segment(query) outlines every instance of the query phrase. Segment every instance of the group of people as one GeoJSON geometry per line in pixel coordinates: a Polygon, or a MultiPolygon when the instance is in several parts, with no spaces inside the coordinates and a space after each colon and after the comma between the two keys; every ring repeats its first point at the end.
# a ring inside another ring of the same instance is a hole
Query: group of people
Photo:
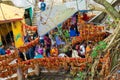
{"type": "Polygon", "coordinates": [[[77,43],[77,44],[73,46],[72,51],[72,57],[79,57],[84,58],[90,54],[92,50],[93,46],[93,43],[90,41],[86,42],[84,41],[81,43],[77,43]]]}
{"type": "Polygon", "coordinates": [[[7,46],[5,49],[5,46],[2,44],[0,44],[0,55],[5,55],[5,54],[9,55],[13,53],[14,53],[15,49],[15,45],[13,41],[11,44],[11,46],[7,46]]]}
{"type": "MultiPolygon", "coordinates": [[[[53,43],[52,44],[52,39],[50,38],[48,34],[47,33],[45,36],[42,37],[44,38],[40,38],[40,40],[38,44],[34,46],[32,46],[32,47],[28,49],[29,50],[25,52],[25,55],[23,54],[24,53],[18,50],[20,49],[17,49],[19,52],[19,55],[20,57],[23,61],[27,59],[27,60],[32,59],[40,58],[49,57],[70,57],[79,58],[77,57],[85,58],[86,55],[90,53],[93,47],[92,44],[93,43],[89,41],[89,42],[82,41],[84,42],[73,45],[69,46],[69,49],[65,52],[60,52],[61,47],[59,46],[61,45],[65,46],[66,44],[67,43],[61,44],[63,43],[59,44],[58,43],[58,39],[60,38],[56,39],[57,40],[53,43]]],[[[10,54],[14,52],[12,51],[16,49],[14,44],[13,42],[12,45],[13,46],[8,47],[5,51],[4,46],[5,45],[0,45],[0,55],[10,54]]],[[[31,36],[25,38],[25,42],[27,43],[31,41],[32,41],[31,36]]]]}

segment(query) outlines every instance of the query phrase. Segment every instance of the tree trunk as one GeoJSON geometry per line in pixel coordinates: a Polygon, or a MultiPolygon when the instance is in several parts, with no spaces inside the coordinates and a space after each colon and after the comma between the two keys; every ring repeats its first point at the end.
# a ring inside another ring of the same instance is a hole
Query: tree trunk
{"type": "Polygon", "coordinates": [[[113,7],[112,6],[110,3],[105,0],[93,0],[96,2],[104,6],[106,10],[110,15],[113,19],[115,19],[120,18],[120,15],[118,11],[117,13],[117,10],[113,7]]]}

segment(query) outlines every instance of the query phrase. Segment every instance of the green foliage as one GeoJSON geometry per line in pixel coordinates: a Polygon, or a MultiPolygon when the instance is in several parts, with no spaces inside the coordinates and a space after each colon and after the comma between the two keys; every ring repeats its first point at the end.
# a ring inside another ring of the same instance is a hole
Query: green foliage
{"type": "Polygon", "coordinates": [[[91,55],[92,58],[96,58],[98,56],[98,52],[105,49],[107,45],[104,41],[100,41],[98,44],[98,46],[96,46],[91,55]]]}
{"type": "Polygon", "coordinates": [[[98,54],[97,51],[94,50],[91,55],[92,59],[93,58],[97,57],[98,54]]]}
{"type": "Polygon", "coordinates": [[[83,72],[79,72],[77,76],[77,77],[74,78],[74,80],[84,80],[85,74],[83,72]]]}

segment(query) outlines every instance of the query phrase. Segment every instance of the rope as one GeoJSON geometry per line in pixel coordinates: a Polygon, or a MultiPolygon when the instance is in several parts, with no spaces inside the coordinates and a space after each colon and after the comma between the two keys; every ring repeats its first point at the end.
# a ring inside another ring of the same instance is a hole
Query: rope
{"type": "Polygon", "coordinates": [[[51,14],[53,6],[54,0],[52,0],[52,3],[49,14],[48,13],[47,19],[45,23],[47,23],[48,20],[51,14]]]}

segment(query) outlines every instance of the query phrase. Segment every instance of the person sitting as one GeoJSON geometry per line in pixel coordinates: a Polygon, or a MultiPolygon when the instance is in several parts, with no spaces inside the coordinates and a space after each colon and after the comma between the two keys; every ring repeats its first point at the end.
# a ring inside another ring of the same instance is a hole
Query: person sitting
{"type": "Polygon", "coordinates": [[[72,52],[72,57],[74,58],[78,58],[79,57],[78,52],[75,45],[74,47],[73,45],[72,52]]]}
{"type": "Polygon", "coordinates": [[[53,57],[57,57],[58,55],[58,49],[55,44],[51,47],[53,48],[50,50],[50,56],[53,57]]]}
{"type": "Polygon", "coordinates": [[[60,57],[68,57],[65,53],[61,53],[57,56],[60,57]]]}
{"type": "Polygon", "coordinates": [[[6,51],[5,50],[6,54],[10,55],[11,53],[11,51],[9,47],[8,47],[6,51]]]}
{"type": "Polygon", "coordinates": [[[45,4],[44,0],[42,0],[41,4],[39,5],[41,5],[40,8],[41,11],[45,11],[46,9],[46,2],[45,4]]]}
{"type": "Polygon", "coordinates": [[[83,18],[81,18],[85,21],[88,21],[89,19],[88,15],[85,13],[83,13],[83,18]]]}
{"type": "Polygon", "coordinates": [[[72,37],[76,36],[76,32],[74,28],[74,25],[72,25],[70,29],[70,37],[72,37]]]}
{"type": "Polygon", "coordinates": [[[4,45],[2,44],[0,44],[0,55],[5,55],[6,53],[4,47],[4,45]]]}
{"type": "Polygon", "coordinates": [[[17,48],[16,49],[15,44],[16,43],[12,42],[10,48],[9,46],[11,53],[14,53],[17,48]]]}
{"type": "Polygon", "coordinates": [[[81,57],[84,58],[85,58],[85,54],[86,50],[84,49],[86,49],[86,45],[84,41],[83,41],[79,48],[80,54],[81,57]]]}
{"type": "Polygon", "coordinates": [[[60,36],[58,35],[57,34],[55,38],[56,42],[56,44],[59,48],[61,45],[65,45],[65,44],[64,40],[63,42],[60,36]]]}
{"type": "Polygon", "coordinates": [[[34,59],[43,58],[43,55],[36,52],[34,58],[34,59]]]}

